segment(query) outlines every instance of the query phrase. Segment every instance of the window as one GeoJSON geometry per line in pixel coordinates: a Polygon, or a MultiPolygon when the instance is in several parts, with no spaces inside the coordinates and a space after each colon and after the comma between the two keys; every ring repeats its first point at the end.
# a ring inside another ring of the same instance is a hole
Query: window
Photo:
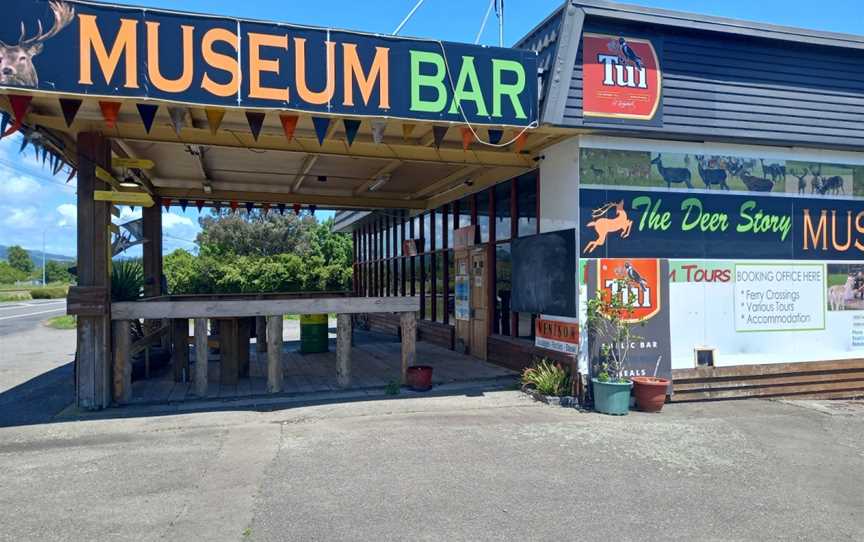
{"type": "Polygon", "coordinates": [[[460,228],[471,225],[471,208],[472,206],[471,201],[472,197],[466,197],[458,201],[459,219],[458,227],[460,228]]]}
{"type": "Polygon", "coordinates": [[[424,245],[422,251],[427,252],[431,249],[431,245],[432,237],[434,234],[432,227],[431,217],[430,213],[426,213],[422,216],[423,228],[424,245]]]}
{"type": "Polygon", "coordinates": [[[489,191],[483,191],[476,194],[477,220],[478,229],[480,230],[480,242],[485,243],[489,241],[489,204],[490,202],[489,191]]]}
{"type": "Polygon", "coordinates": [[[520,237],[533,235],[537,233],[537,184],[539,177],[536,172],[532,172],[522,176],[517,179],[517,201],[518,223],[518,234],[520,237]]]}
{"type": "Polygon", "coordinates": [[[495,273],[496,277],[495,284],[495,319],[493,323],[493,333],[504,335],[511,335],[510,323],[511,309],[511,293],[512,289],[511,272],[512,263],[510,243],[503,243],[496,246],[496,250],[495,273]]]}
{"type": "Polygon", "coordinates": [[[438,322],[443,322],[446,308],[446,291],[444,287],[444,259],[443,252],[436,252],[434,256],[436,269],[435,278],[435,319],[438,322]]]}
{"type": "Polygon", "coordinates": [[[496,185],[494,189],[495,203],[495,233],[496,241],[511,239],[511,182],[505,182],[496,185]]]}

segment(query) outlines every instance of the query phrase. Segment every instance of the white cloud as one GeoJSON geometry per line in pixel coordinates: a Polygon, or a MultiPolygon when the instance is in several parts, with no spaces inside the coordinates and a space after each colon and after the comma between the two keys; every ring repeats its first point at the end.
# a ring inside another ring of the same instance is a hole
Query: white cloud
{"type": "Polygon", "coordinates": [[[39,192],[40,186],[38,182],[32,177],[20,175],[16,175],[2,180],[0,180],[0,199],[7,201],[13,199],[18,200],[27,198],[39,192]]]}
{"type": "Polygon", "coordinates": [[[72,226],[77,224],[77,208],[75,204],[70,204],[62,204],[57,207],[57,211],[61,217],[57,225],[60,226],[72,226]]]}
{"type": "Polygon", "coordinates": [[[36,207],[14,208],[7,208],[4,209],[2,223],[9,228],[22,229],[30,229],[36,227],[38,220],[38,215],[36,207]]]}
{"type": "Polygon", "coordinates": [[[169,230],[176,227],[181,226],[194,227],[192,220],[187,217],[171,213],[163,213],[162,218],[162,222],[163,230],[169,230]]]}

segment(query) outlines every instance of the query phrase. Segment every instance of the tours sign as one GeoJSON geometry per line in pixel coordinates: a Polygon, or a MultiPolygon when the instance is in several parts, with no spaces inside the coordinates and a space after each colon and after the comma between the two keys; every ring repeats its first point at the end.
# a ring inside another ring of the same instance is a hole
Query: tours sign
{"type": "Polygon", "coordinates": [[[583,116],[588,117],[599,117],[647,121],[655,119],[661,101],[662,79],[659,59],[655,48],[650,40],[614,35],[586,34],[583,39],[583,116]]]}
{"type": "Polygon", "coordinates": [[[58,93],[162,100],[209,106],[282,109],[321,113],[402,118],[500,125],[527,126],[537,121],[537,61],[535,52],[365,34],[354,32],[250,21],[67,0],[5,0],[0,28],[0,87],[58,93]]]}
{"type": "Polygon", "coordinates": [[[611,257],[642,257],[728,259],[860,260],[864,259],[864,206],[860,201],[772,196],[735,195],[682,192],[590,189],[580,189],[582,257],[594,258],[611,257]]]}

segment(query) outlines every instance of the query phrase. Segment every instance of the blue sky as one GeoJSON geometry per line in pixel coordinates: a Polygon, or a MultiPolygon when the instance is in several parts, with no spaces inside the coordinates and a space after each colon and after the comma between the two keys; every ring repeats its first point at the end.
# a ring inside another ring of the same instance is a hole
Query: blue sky
{"type": "MultiPolygon", "coordinates": [[[[21,138],[14,136],[0,141],[0,245],[19,244],[32,249],[41,249],[43,232],[46,233],[46,249],[50,252],[75,255],[75,198],[74,183],[64,184],[66,175],[55,178],[37,161],[31,148],[21,157],[18,153],[21,138]]],[[[306,0],[257,0],[253,2],[218,0],[141,0],[132,1],[114,0],[118,3],[176,10],[181,3],[183,10],[249,18],[386,33],[391,33],[417,0],[331,0],[314,2],[306,0]]],[[[820,4],[802,0],[726,0],[722,2],[702,0],[631,0],[628,3],[839,32],[864,34],[864,17],[860,0],[834,0],[820,4]]],[[[427,0],[401,33],[407,35],[473,43],[489,0],[427,0]]],[[[562,0],[506,0],[505,45],[511,45],[561,4],[562,0]]],[[[191,249],[197,232],[198,210],[191,206],[185,213],[175,210],[163,218],[166,251],[182,248],[191,249]]],[[[481,40],[482,44],[497,45],[497,27],[493,16],[481,40]]],[[[125,208],[122,220],[139,217],[125,208]]]]}

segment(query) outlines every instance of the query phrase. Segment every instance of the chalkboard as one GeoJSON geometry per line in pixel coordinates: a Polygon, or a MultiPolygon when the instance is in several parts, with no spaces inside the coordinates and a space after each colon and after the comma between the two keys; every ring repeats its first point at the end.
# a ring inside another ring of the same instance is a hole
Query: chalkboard
{"type": "Polygon", "coordinates": [[[522,238],[512,241],[512,310],[517,312],[538,313],[550,315],[577,317],[576,296],[576,258],[575,229],[569,229],[522,238]]]}

